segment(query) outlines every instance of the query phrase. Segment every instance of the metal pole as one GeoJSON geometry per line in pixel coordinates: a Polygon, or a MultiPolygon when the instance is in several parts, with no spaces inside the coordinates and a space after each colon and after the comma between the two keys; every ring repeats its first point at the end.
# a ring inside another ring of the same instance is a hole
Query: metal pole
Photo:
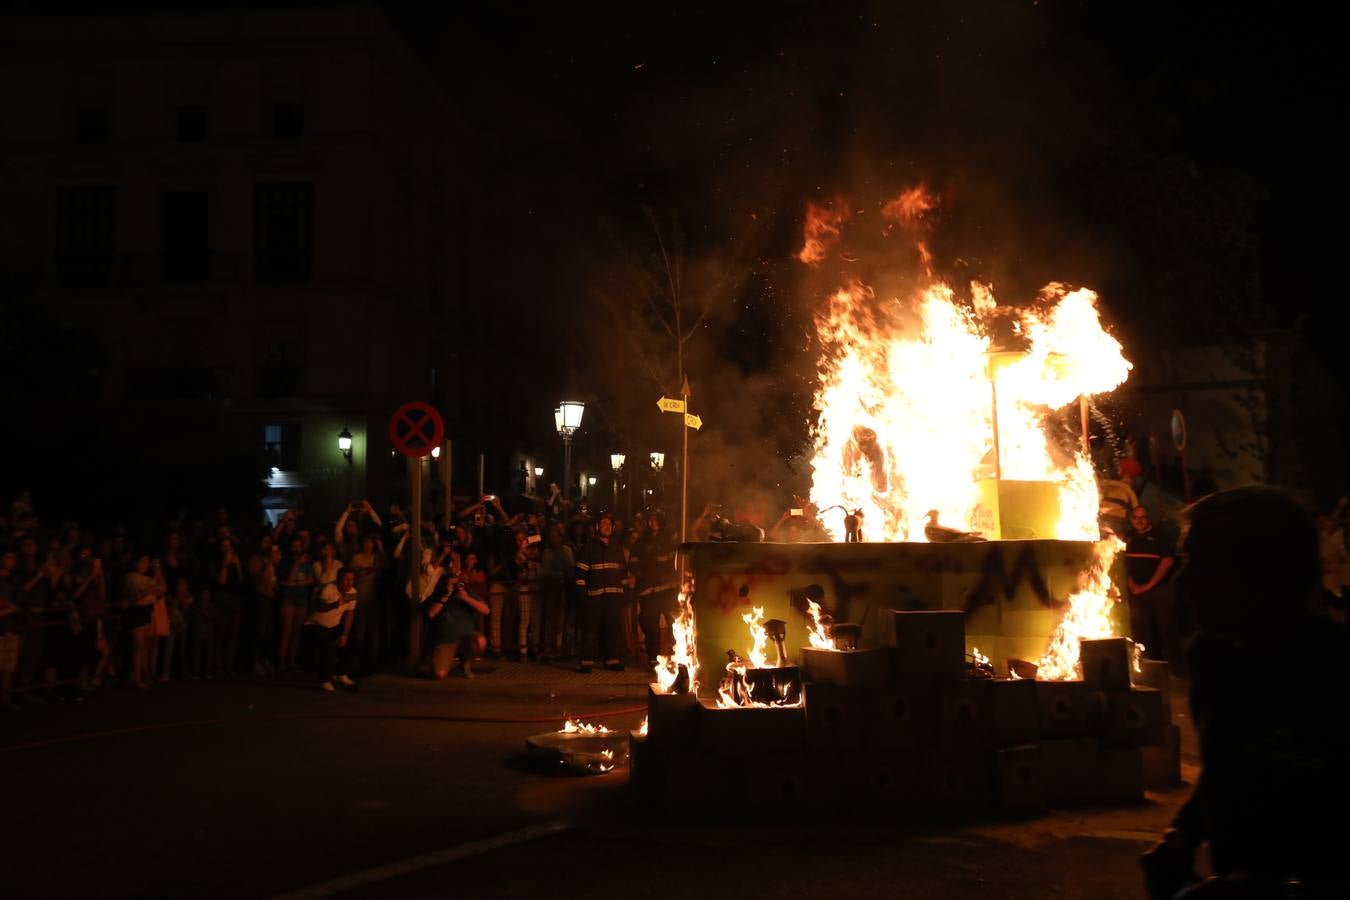
{"type": "MultiPolygon", "coordinates": [[[[680,539],[682,544],[686,539],[687,523],[687,492],[688,470],[688,436],[689,428],[682,414],[680,420],[682,435],[681,488],[681,524],[680,539]]],[[[683,379],[682,384],[682,392],[685,409],[684,415],[688,415],[690,393],[687,379],[683,379]]]]}
{"type": "Polygon", "coordinates": [[[409,457],[410,502],[410,533],[408,544],[410,555],[409,575],[411,588],[409,602],[408,668],[415,670],[421,659],[421,573],[422,541],[421,537],[422,517],[422,487],[421,480],[422,458],[409,457]]]}
{"type": "Polygon", "coordinates": [[[480,453],[478,460],[478,494],[480,499],[485,490],[484,482],[485,474],[485,454],[480,453]]]}
{"type": "Polygon", "coordinates": [[[612,489],[612,495],[613,499],[611,507],[613,514],[619,515],[618,502],[619,476],[618,470],[613,470],[612,489]]]}
{"type": "Polygon", "coordinates": [[[564,474],[563,497],[564,504],[568,503],[570,499],[571,481],[571,435],[565,432],[563,433],[564,451],[564,474]]]}
{"type": "Polygon", "coordinates": [[[446,439],[442,448],[442,479],[444,491],[444,523],[443,530],[448,532],[452,525],[453,509],[452,486],[453,463],[452,446],[451,440],[446,439]]]}

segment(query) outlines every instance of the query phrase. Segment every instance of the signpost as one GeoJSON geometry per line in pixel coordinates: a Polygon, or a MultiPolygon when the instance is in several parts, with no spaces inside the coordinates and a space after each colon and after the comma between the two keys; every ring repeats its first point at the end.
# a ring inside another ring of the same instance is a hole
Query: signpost
{"type": "Polygon", "coordinates": [[[1178,409],[1174,409],[1171,416],[1171,435],[1174,446],[1179,453],[1183,477],[1184,497],[1187,504],[1191,503],[1191,495],[1188,470],[1186,465],[1185,452],[1188,440],[1187,427],[1183,413],[1178,409]]]}
{"type": "Polygon", "coordinates": [[[658,408],[663,412],[681,414],[683,419],[682,438],[681,482],[681,520],[680,539],[682,543],[686,539],[688,462],[688,429],[700,430],[703,423],[700,416],[688,412],[688,401],[690,392],[687,377],[682,381],[680,399],[661,397],[657,402],[658,408]]]}
{"type": "MultiPolygon", "coordinates": [[[[398,408],[390,418],[389,433],[392,446],[408,458],[410,504],[408,549],[411,614],[409,629],[408,666],[415,667],[420,659],[421,620],[420,607],[421,600],[422,510],[421,460],[442,444],[444,436],[444,422],[438,411],[429,403],[412,401],[398,408]]],[[[446,484],[447,500],[450,486],[446,484]]]]}

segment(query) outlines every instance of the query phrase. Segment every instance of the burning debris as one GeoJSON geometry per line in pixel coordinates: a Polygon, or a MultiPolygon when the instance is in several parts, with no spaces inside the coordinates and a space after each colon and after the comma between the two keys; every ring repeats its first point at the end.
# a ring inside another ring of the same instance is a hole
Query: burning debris
{"type": "Polygon", "coordinates": [[[681,589],[677,599],[677,614],[671,625],[673,641],[671,656],[658,655],[653,690],[663,694],[697,693],[699,668],[696,643],[696,630],[693,603],[694,580],[691,574],[685,573],[682,579],[681,589]]]}
{"type": "Polygon", "coordinates": [[[610,729],[603,725],[592,725],[568,718],[559,733],[564,734],[602,735],[615,733],[610,729]]]}
{"type": "MultiPolygon", "coordinates": [[[[981,535],[987,538],[1036,536],[1081,540],[1097,539],[1098,494],[1091,466],[1081,446],[1063,446],[1052,436],[1059,412],[1085,396],[1115,390],[1131,370],[1119,343],[1101,327],[1094,292],[1051,283],[1027,307],[1000,306],[990,285],[971,283],[968,298],[936,279],[926,241],[938,200],[919,187],[907,191],[883,207],[883,216],[915,242],[928,286],[907,298],[880,297],[874,287],[856,281],[836,291],[815,324],[820,353],[811,500],[821,509],[840,506],[868,522],[873,540],[908,541],[955,539],[952,535],[981,535]],[[1001,489],[1004,482],[1038,483],[1057,508],[1043,515],[1036,535],[1014,534],[1020,497],[1001,489]],[[925,522],[936,509],[951,525],[925,522]]],[[[829,244],[840,239],[845,218],[811,205],[801,259],[812,264],[823,257],[829,244]]],[[[846,540],[850,530],[839,518],[824,522],[834,540],[846,540]]]]}
{"type": "Polygon", "coordinates": [[[1096,544],[1092,565],[1081,575],[1078,589],[1069,596],[1067,609],[1062,620],[1050,636],[1046,652],[1037,665],[1035,678],[1047,681],[1062,681],[1083,678],[1079,662],[1081,641],[1113,637],[1116,633],[1112,620],[1112,614],[1121,596],[1110,580],[1110,570],[1116,556],[1125,546],[1119,539],[1112,537],[1096,544]]]}
{"type": "Polygon", "coordinates": [[[729,661],[718,692],[718,705],[723,708],[746,707],[797,706],[801,704],[801,683],[798,668],[789,664],[785,650],[786,622],[779,620],[763,621],[764,608],[756,607],[741,617],[749,627],[752,641],[748,662],[733,650],[728,651],[729,661]],[[770,642],[775,646],[775,662],[770,666],[766,648],[770,642]]]}

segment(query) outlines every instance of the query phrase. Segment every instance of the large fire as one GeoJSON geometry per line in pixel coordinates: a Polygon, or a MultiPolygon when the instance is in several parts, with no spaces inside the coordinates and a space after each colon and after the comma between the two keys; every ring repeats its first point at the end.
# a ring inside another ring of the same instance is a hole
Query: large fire
{"type": "MultiPolygon", "coordinates": [[[[820,351],[811,499],[818,507],[860,511],[867,540],[924,541],[925,513],[936,508],[944,525],[991,536],[988,486],[1011,481],[1041,483],[1058,496],[1058,517],[1053,536],[1060,539],[1096,540],[1098,496],[1093,470],[1073,428],[1057,435],[1058,414],[1080,397],[1109,391],[1122,384],[1131,368],[1118,341],[1102,328],[1093,291],[1049,284],[1032,304],[1022,307],[999,306],[990,286],[973,282],[966,298],[932,276],[931,257],[919,232],[934,201],[916,188],[884,207],[885,216],[913,233],[924,272],[931,283],[911,298],[886,298],[856,281],[837,291],[815,322],[820,351]]],[[[817,259],[836,237],[840,219],[821,223],[822,209],[813,208],[802,258],[817,259]]],[[[836,541],[845,538],[843,514],[825,517],[824,525],[836,541]]]]}
{"type": "Polygon", "coordinates": [[[1080,576],[1079,588],[1068,597],[1068,607],[1062,620],[1051,634],[1046,652],[1038,664],[1036,675],[1037,680],[1057,681],[1081,678],[1080,655],[1080,641],[1115,637],[1111,614],[1120,597],[1110,578],[1110,570],[1116,556],[1125,545],[1119,539],[1112,537],[1097,543],[1092,563],[1080,576]]]}
{"type": "Polygon", "coordinates": [[[658,654],[655,672],[657,693],[669,694],[676,690],[697,693],[699,668],[696,643],[696,630],[692,599],[694,592],[693,575],[686,573],[683,577],[678,600],[678,611],[674,620],[671,624],[673,640],[672,653],[668,656],[658,654]],[[687,677],[687,683],[681,683],[683,671],[687,677]]]}

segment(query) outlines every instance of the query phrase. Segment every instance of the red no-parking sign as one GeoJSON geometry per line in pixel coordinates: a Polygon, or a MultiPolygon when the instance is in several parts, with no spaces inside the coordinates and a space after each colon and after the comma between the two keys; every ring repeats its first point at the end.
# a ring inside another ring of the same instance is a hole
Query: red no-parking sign
{"type": "Polygon", "coordinates": [[[429,403],[414,401],[402,405],[391,417],[389,428],[389,437],[394,448],[408,457],[419,458],[430,455],[433,449],[442,443],[444,436],[444,422],[438,411],[429,403]]]}

